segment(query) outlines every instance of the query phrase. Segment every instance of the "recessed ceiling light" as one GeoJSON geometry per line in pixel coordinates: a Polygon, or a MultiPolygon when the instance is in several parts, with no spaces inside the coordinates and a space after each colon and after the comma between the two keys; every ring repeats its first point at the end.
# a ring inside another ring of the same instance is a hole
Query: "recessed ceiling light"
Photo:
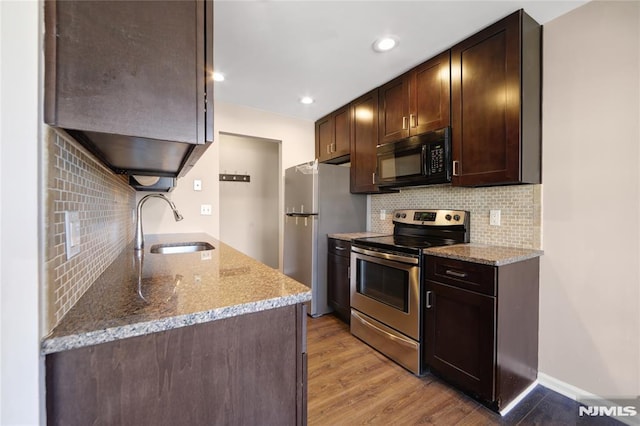
{"type": "Polygon", "coordinates": [[[224,81],[225,79],[225,75],[219,72],[213,72],[212,77],[214,81],[219,82],[224,81]]]}
{"type": "Polygon", "coordinates": [[[305,105],[311,104],[315,101],[314,100],[313,98],[308,96],[305,96],[301,98],[300,101],[302,104],[307,104],[305,105]]]}
{"type": "Polygon", "coordinates": [[[377,52],[385,52],[390,50],[397,46],[398,43],[395,37],[386,36],[376,40],[373,44],[373,49],[377,52]]]}

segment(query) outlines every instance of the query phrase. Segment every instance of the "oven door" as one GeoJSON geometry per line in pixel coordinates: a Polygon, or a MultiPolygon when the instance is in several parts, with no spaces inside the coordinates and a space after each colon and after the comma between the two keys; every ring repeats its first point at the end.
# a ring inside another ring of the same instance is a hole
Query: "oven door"
{"type": "Polygon", "coordinates": [[[358,247],[352,247],[351,262],[351,307],[400,332],[418,341],[420,340],[420,325],[419,258],[369,250],[358,247]]]}

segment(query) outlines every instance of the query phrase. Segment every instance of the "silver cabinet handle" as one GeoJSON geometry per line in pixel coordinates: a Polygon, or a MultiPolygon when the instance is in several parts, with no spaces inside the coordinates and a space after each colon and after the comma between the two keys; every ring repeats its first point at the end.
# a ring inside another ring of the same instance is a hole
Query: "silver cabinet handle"
{"type": "Polygon", "coordinates": [[[410,126],[415,128],[416,126],[417,128],[417,116],[413,114],[410,114],[410,126]]]}
{"type": "Polygon", "coordinates": [[[445,274],[459,278],[466,278],[468,274],[464,272],[460,272],[452,270],[447,270],[446,269],[445,274]]]}
{"type": "Polygon", "coordinates": [[[335,246],[335,248],[334,246],[335,250],[343,251],[347,249],[344,247],[335,246]]]}
{"type": "Polygon", "coordinates": [[[459,176],[459,162],[458,160],[454,160],[453,163],[453,176],[459,176]]]}
{"type": "Polygon", "coordinates": [[[374,171],[372,174],[372,184],[375,184],[375,175],[376,175],[374,171]]]}
{"type": "Polygon", "coordinates": [[[331,144],[326,146],[327,154],[330,154],[331,153],[330,148],[331,150],[331,144]]]}
{"type": "Polygon", "coordinates": [[[402,130],[407,129],[407,118],[408,117],[404,116],[402,118],[402,130]]]}
{"type": "Polygon", "coordinates": [[[426,303],[425,307],[428,309],[432,307],[431,298],[432,291],[428,291],[427,290],[425,300],[426,298],[426,303]]]}

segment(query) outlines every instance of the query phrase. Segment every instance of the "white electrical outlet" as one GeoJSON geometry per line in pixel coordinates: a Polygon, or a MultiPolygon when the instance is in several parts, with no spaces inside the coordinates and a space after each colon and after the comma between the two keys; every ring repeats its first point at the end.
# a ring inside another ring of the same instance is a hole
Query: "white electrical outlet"
{"type": "Polygon", "coordinates": [[[201,215],[212,215],[212,206],[208,204],[202,204],[201,207],[201,215]]]}
{"type": "Polygon", "coordinates": [[[380,209],[380,220],[385,220],[386,218],[386,210],[382,209],[381,211],[380,209]]]}
{"type": "Polygon", "coordinates": [[[496,226],[500,226],[501,224],[501,211],[499,210],[490,210],[490,225],[496,226]]]}
{"type": "Polygon", "coordinates": [[[196,191],[201,191],[202,189],[202,181],[198,179],[195,179],[193,182],[193,190],[196,191]]]}

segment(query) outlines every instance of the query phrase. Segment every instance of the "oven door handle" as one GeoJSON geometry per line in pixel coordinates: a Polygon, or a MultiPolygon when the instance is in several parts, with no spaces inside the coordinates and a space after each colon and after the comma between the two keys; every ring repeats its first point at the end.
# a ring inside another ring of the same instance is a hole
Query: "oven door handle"
{"type": "Polygon", "coordinates": [[[419,259],[414,257],[395,255],[396,254],[385,253],[374,251],[352,246],[351,251],[357,253],[364,254],[372,257],[395,261],[408,264],[417,265],[419,264],[419,259]]]}

